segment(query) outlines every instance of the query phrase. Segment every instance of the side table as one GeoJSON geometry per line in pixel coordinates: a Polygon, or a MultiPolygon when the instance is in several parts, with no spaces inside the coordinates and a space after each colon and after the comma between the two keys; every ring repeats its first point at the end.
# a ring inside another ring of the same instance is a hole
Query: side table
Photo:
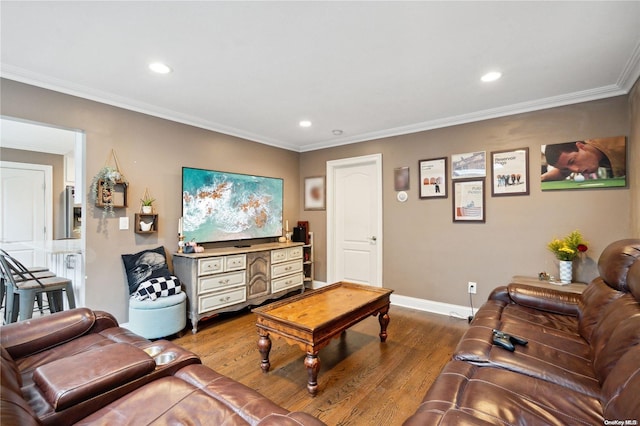
{"type": "Polygon", "coordinates": [[[567,292],[580,294],[586,289],[587,285],[586,283],[578,282],[573,282],[569,284],[562,284],[538,279],[537,277],[525,276],[517,275],[512,277],[512,283],[527,285],[552,289],[567,292]]]}

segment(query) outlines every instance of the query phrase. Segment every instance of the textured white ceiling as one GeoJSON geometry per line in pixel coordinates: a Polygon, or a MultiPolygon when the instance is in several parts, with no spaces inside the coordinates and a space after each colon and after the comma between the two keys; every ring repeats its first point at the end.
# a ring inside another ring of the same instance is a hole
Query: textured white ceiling
{"type": "Polygon", "coordinates": [[[627,93],[640,74],[640,2],[212,2],[149,1],[145,2],[1,2],[1,76],[292,150],[305,151],[627,93]],[[165,76],[151,74],[146,64],[157,59],[166,62],[175,71],[165,76]],[[505,75],[493,84],[480,83],[480,75],[495,68],[505,75]],[[311,119],[313,126],[304,130],[297,124],[300,119],[311,119]],[[343,135],[334,136],[333,129],[342,129],[343,135]]]}

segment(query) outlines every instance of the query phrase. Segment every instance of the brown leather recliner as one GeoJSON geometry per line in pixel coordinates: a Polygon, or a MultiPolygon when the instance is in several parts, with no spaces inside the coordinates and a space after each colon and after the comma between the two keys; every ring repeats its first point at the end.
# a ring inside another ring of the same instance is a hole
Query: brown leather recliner
{"type": "Polygon", "coordinates": [[[251,389],[217,373],[211,369],[200,364],[200,359],[195,354],[165,340],[150,341],[119,327],[115,318],[106,313],[80,308],[1,327],[1,425],[135,424],[140,425],[154,423],[189,424],[272,425],[270,424],[323,425],[319,420],[305,413],[288,411],[251,389]]]}
{"type": "Polygon", "coordinates": [[[556,425],[576,424],[601,425],[613,421],[640,421],[640,278],[640,240],[629,239],[614,242],[604,250],[598,262],[600,276],[593,280],[581,295],[517,284],[497,288],[480,309],[454,352],[453,360],[447,364],[426,395],[416,413],[406,421],[406,425],[428,424],[455,425],[462,424],[485,425],[489,424],[556,425]],[[493,344],[493,329],[528,340],[526,345],[515,344],[513,352],[493,344]]]}

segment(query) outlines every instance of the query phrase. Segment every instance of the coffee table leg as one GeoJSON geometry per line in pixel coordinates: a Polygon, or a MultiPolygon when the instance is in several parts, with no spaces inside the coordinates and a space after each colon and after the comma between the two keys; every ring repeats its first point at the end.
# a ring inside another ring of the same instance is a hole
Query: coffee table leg
{"type": "Polygon", "coordinates": [[[387,338],[387,327],[389,323],[390,319],[389,315],[388,314],[389,306],[388,306],[382,311],[380,311],[378,318],[380,324],[380,328],[381,330],[379,336],[380,336],[380,340],[381,342],[385,342],[387,338]]]}
{"type": "Polygon", "coordinates": [[[260,366],[263,372],[268,372],[270,368],[269,355],[271,349],[272,343],[268,333],[260,333],[259,341],[257,346],[262,358],[260,366]]]}
{"type": "Polygon", "coordinates": [[[308,375],[308,381],[307,388],[309,393],[314,397],[317,393],[318,387],[317,378],[320,367],[320,360],[317,353],[307,352],[305,359],[304,364],[307,369],[308,375]]]}

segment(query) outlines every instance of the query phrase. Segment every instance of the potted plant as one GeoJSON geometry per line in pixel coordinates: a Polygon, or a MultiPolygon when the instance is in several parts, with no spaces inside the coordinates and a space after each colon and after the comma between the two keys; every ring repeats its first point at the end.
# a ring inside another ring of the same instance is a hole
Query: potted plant
{"type": "Polygon", "coordinates": [[[127,186],[128,182],[124,176],[123,176],[117,168],[110,166],[103,166],[93,178],[91,184],[90,193],[97,206],[103,207],[103,216],[106,216],[107,214],[114,215],[114,202],[113,197],[116,185],[122,185],[127,186]]]}
{"type": "Polygon", "coordinates": [[[559,262],[560,281],[564,284],[568,284],[572,281],[573,269],[573,261],[579,254],[587,251],[588,247],[580,232],[576,230],[572,232],[564,238],[562,239],[555,238],[547,244],[548,249],[554,253],[559,262]]]}
{"type": "Polygon", "coordinates": [[[153,208],[152,203],[156,200],[147,195],[145,195],[145,197],[141,199],[142,207],[141,205],[141,210],[143,214],[152,214],[153,210],[153,208]]]}

